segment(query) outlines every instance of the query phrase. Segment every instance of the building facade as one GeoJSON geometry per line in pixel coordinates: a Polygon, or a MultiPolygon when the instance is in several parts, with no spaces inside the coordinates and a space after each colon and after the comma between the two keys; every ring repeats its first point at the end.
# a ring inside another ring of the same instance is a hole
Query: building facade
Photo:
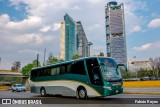
{"type": "Polygon", "coordinates": [[[132,72],[136,72],[140,70],[141,69],[148,70],[152,70],[152,67],[149,60],[135,60],[132,59],[128,60],[128,70],[132,72]]]}
{"type": "Polygon", "coordinates": [[[117,2],[109,2],[105,8],[105,18],[106,22],[105,20],[106,30],[106,44],[107,56],[110,57],[111,57],[115,59],[117,63],[127,64],[127,59],[126,42],[125,28],[124,15],[124,8],[123,4],[119,4],[118,6],[117,2]]]}
{"type": "Polygon", "coordinates": [[[71,60],[75,54],[77,54],[81,57],[88,57],[90,52],[90,44],[87,43],[89,43],[86,36],[82,25],[80,21],[75,22],[67,13],[64,17],[64,21],[61,22],[61,26],[60,41],[60,59],[65,60],[71,60]]]}
{"type": "Polygon", "coordinates": [[[64,16],[64,20],[65,21],[61,22],[61,29],[60,44],[60,49],[61,47],[60,52],[60,59],[67,60],[71,60],[72,58],[76,53],[76,44],[77,46],[76,42],[77,44],[76,39],[76,25],[74,20],[67,14],[64,16]]]}
{"type": "Polygon", "coordinates": [[[83,27],[80,21],[77,21],[76,24],[76,28],[77,42],[77,47],[78,55],[81,57],[88,57],[89,55],[89,51],[88,48],[89,50],[88,46],[89,47],[87,38],[84,31],[83,27]]]}
{"type": "Polygon", "coordinates": [[[60,30],[61,28],[60,37],[60,59],[65,60],[65,50],[66,52],[65,43],[65,21],[62,21],[61,23],[61,27],[60,30]]]}

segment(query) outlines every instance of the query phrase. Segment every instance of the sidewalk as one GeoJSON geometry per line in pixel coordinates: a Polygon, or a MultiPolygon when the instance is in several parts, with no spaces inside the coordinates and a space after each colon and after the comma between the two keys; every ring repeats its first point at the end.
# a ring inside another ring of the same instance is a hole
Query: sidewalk
{"type": "Polygon", "coordinates": [[[160,88],[124,88],[124,94],[149,94],[160,95],[160,88]]]}

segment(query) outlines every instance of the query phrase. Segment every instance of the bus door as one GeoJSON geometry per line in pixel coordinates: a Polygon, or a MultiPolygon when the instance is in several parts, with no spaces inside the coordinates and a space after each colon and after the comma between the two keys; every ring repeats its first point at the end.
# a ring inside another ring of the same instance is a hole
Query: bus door
{"type": "Polygon", "coordinates": [[[86,62],[89,76],[91,83],[91,84],[96,85],[103,85],[102,78],[100,70],[100,67],[96,58],[92,58],[94,59],[87,59],[86,62]]]}

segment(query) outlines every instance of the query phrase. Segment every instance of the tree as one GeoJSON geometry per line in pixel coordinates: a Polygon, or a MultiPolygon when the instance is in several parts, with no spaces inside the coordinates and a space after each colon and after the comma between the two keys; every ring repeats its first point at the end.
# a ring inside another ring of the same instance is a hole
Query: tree
{"type": "Polygon", "coordinates": [[[160,57],[156,57],[154,61],[155,63],[156,68],[155,68],[157,72],[153,75],[157,75],[158,78],[160,70],[160,57]]]}
{"type": "Polygon", "coordinates": [[[124,79],[127,78],[131,78],[131,72],[127,71],[127,73],[125,70],[123,73],[122,71],[122,76],[124,79]]]}
{"type": "Polygon", "coordinates": [[[30,75],[30,71],[33,67],[34,69],[33,64],[29,63],[29,64],[23,67],[22,70],[22,74],[25,75],[30,75]]]}
{"type": "Polygon", "coordinates": [[[38,66],[37,65],[37,60],[33,60],[35,61],[32,61],[33,67],[42,67],[41,66],[41,65],[39,61],[38,62],[38,66]]]}
{"type": "Polygon", "coordinates": [[[152,70],[155,70],[155,66],[154,59],[153,58],[149,58],[149,62],[152,68],[152,70]]]}
{"type": "Polygon", "coordinates": [[[104,56],[104,53],[102,52],[100,52],[99,56],[104,56]]]}
{"type": "MultiPolygon", "coordinates": [[[[35,61],[32,61],[32,63],[30,63],[23,67],[21,71],[23,75],[29,75],[30,74],[30,70],[33,68],[37,67],[37,60],[33,60],[35,61]]],[[[41,65],[39,61],[38,62],[38,67],[42,66],[41,65]]]]}
{"type": "Polygon", "coordinates": [[[21,65],[20,61],[17,61],[13,63],[12,62],[13,66],[12,65],[11,70],[19,70],[21,65]]]}
{"type": "Polygon", "coordinates": [[[71,58],[74,59],[79,59],[79,55],[77,54],[76,54],[71,58]]]}
{"type": "Polygon", "coordinates": [[[58,58],[57,58],[52,55],[52,51],[51,53],[50,51],[49,56],[47,60],[47,65],[53,64],[58,62],[59,61],[58,58]]]}

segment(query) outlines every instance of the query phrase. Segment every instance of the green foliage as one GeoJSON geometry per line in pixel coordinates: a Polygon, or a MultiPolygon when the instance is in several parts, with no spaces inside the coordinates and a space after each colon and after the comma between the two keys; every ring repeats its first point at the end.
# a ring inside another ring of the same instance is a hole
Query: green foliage
{"type": "MultiPolygon", "coordinates": [[[[23,75],[30,75],[30,70],[33,68],[37,67],[37,60],[35,60],[31,63],[30,63],[23,67],[21,71],[23,75]]],[[[38,63],[38,67],[42,66],[41,65],[39,61],[38,63]]]]}
{"type": "Polygon", "coordinates": [[[156,71],[155,70],[151,70],[141,69],[138,71],[137,70],[137,75],[139,78],[142,77],[151,76],[155,76],[156,75],[156,71]]]}
{"type": "MultiPolygon", "coordinates": [[[[37,67],[37,60],[34,60],[32,63],[33,67],[37,67]]],[[[39,61],[38,63],[38,67],[41,67],[41,65],[39,61]]]]}
{"type": "Polygon", "coordinates": [[[47,63],[45,64],[50,65],[56,63],[59,61],[58,58],[57,58],[52,55],[52,51],[51,53],[50,51],[49,56],[47,60],[47,63]]]}
{"type": "Polygon", "coordinates": [[[79,59],[79,55],[77,54],[76,54],[71,58],[74,59],[79,59]]]}
{"type": "Polygon", "coordinates": [[[29,64],[25,66],[22,68],[22,74],[25,75],[30,75],[30,70],[35,66],[33,64],[29,64]]]}
{"type": "Polygon", "coordinates": [[[126,72],[125,70],[123,73],[122,71],[122,76],[124,79],[127,78],[131,78],[132,73],[128,71],[126,72]]]}

